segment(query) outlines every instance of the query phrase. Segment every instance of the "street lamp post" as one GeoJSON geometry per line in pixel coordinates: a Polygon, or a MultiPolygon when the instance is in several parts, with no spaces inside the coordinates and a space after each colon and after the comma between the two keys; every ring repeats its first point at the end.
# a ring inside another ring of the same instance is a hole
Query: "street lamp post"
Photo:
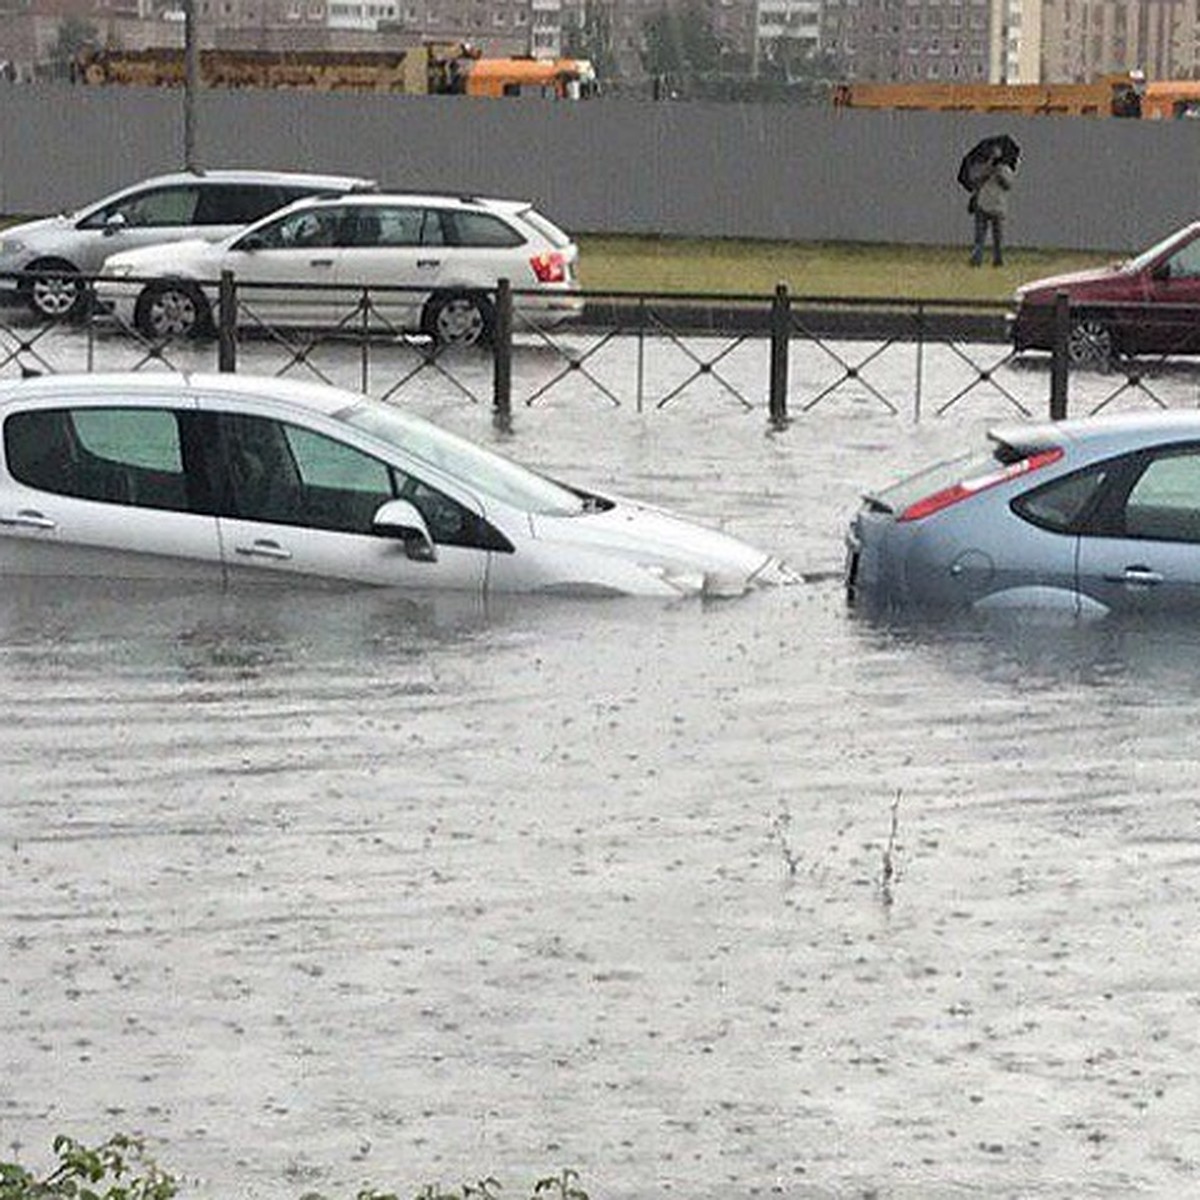
{"type": "Polygon", "coordinates": [[[199,80],[199,57],[196,24],[196,0],[184,0],[184,13],[185,17],[184,40],[185,75],[184,80],[184,163],[187,170],[196,170],[195,141],[195,113],[196,93],[199,80]]]}

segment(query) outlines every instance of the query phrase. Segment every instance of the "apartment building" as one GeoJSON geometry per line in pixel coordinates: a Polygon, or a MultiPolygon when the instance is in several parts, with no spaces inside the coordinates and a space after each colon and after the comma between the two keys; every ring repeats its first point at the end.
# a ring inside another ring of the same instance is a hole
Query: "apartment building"
{"type": "MultiPolygon", "coordinates": [[[[1192,77],[1200,73],[1200,0],[701,0],[705,17],[734,65],[753,72],[785,42],[793,49],[831,53],[846,79],[902,81],[1051,82],[1085,80],[1138,67],[1151,79],[1192,77]]],[[[599,5],[620,76],[631,82],[643,78],[644,23],[665,5],[683,10],[687,0],[194,0],[200,44],[233,47],[328,49],[395,48],[426,40],[470,42],[489,55],[557,56],[563,52],[565,30],[584,23],[585,5],[599,5]]],[[[182,0],[0,0],[0,63],[17,63],[25,74],[48,53],[63,19],[72,15],[95,26],[101,39],[128,47],[182,44],[182,0]]]]}
{"type": "Polygon", "coordinates": [[[1178,0],[1042,0],[1043,68],[1047,80],[1084,80],[1137,68],[1143,70],[1149,79],[1194,78],[1200,70],[1200,16],[1195,3],[1178,0]]]}
{"type": "Polygon", "coordinates": [[[821,47],[834,55],[847,79],[905,82],[930,81],[987,82],[1001,73],[992,47],[1003,44],[1004,0],[824,0],[821,27],[821,47]]]}

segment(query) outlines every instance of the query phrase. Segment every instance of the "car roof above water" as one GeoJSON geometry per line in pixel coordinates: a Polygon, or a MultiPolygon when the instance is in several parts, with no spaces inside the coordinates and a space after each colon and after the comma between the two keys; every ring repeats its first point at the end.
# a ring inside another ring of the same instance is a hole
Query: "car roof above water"
{"type": "Polygon", "coordinates": [[[1057,422],[1037,422],[997,426],[989,430],[988,437],[997,444],[1023,450],[1070,444],[1076,448],[1100,451],[1110,449],[1128,450],[1182,440],[1200,439],[1200,410],[1156,410],[1073,418],[1057,422]]]}
{"type": "Polygon", "coordinates": [[[366,397],[328,385],[245,375],[204,373],[192,374],[159,372],[154,374],[131,373],[60,374],[9,380],[0,383],[0,413],[10,405],[31,401],[59,400],[73,404],[109,405],[123,401],[142,403],[165,397],[187,400],[200,395],[281,403],[329,416],[353,404],[367,401],[366,397]]]}

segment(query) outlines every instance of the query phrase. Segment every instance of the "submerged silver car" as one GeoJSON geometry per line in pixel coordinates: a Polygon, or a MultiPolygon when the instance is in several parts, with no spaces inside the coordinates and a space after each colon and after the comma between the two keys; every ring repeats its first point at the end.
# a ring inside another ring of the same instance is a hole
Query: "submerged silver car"
{"type": "Polygon", "coordinates": [[[989,434],[991,445],[911,476],[880,491],[867,494],[848,531],[845,582],[850,600],[873,610],[934,611],[1031,607],[1064,609],[1080,615],[1165,612],[1200,608],[1200,411],[1143,413],[998,428],[989,434]]]}

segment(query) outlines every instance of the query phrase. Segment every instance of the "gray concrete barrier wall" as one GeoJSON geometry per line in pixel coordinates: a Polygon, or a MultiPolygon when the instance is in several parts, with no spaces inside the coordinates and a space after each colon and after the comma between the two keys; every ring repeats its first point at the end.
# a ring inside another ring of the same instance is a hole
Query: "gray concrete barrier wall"
{"type": "MultiPolygon", "coordinates": [[[[1062,117],[1015,118],[961,114],[838,112],[818,108],[597,99],[590,102],[213,91],[199,94],[196,110],[197,158],[203,165],[312,169],[370,174],[390,187],[529,197],[571,231],[928,244],[966,242],[970,233],[965,196],[954,180],[964,150],[985,134],[1010,132],[1024,149],[1010,227],[1013,245],[1124,251],[1137,248],[1197,216],[1200,179],[1200,123],[1105,120],[1062,117]]],[[[183,161],[183,95],[169,90],[0,84],[0,213],[42,213],[67,208],[152,173],[176,169],[183,161]]]]}

